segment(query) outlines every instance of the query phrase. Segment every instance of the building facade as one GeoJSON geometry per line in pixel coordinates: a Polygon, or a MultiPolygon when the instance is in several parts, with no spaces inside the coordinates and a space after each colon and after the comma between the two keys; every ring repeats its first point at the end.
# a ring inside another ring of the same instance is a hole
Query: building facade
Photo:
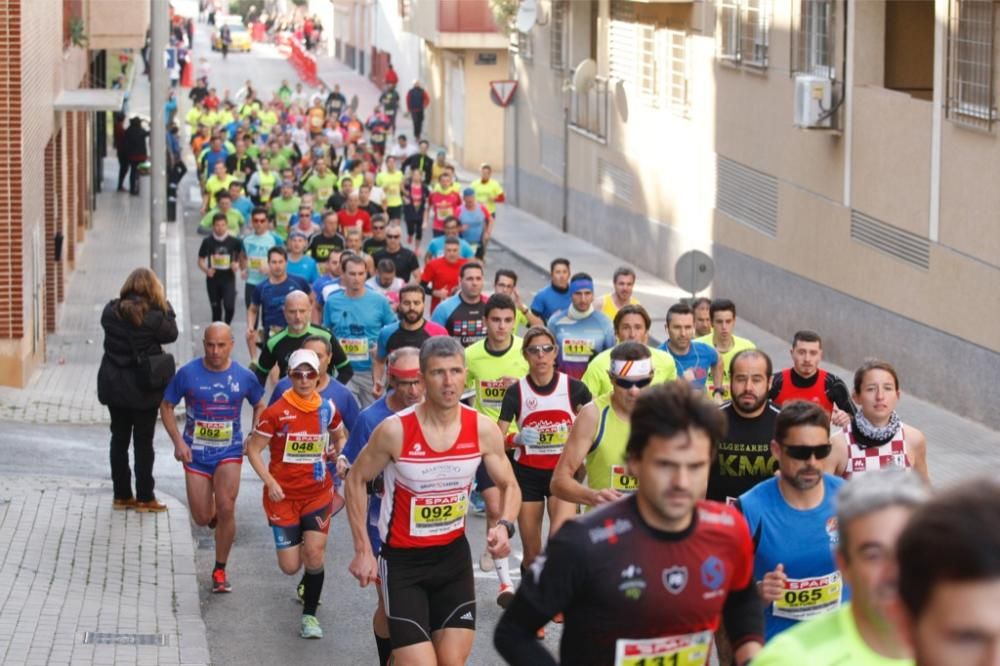
{"type": "Polygon", "coordinates": [[[799,327],[823,333],[827,358],[852,368],[871,355],[887,359],[899,367],[903,388],[998,428],[1000,415],[988,399],[1000,358],[1000,193],[993,181],[1000,170],[996,92],[999,77],[997,4],[991,0],[711,0],[688,2],[605,0],[537,0],[537,20],[530,32],[514,34],[512,68],[520,87],[515,105],[507,111],[505,187],[514,203],[669,280],[678,255],[695,248],[714,257],[716,276],[710,293],[737,301],[740,315],[787,339],[799,327]],[[576,65],[589,57],[597,65],[590,89],[566,91],[576,65]]]}
{"type": "Polygon", "coordinates": [[[33,0],[0,0],[0,139],[0,215],[0,384],[24,387],[36,367],[45,360],[45,335],[56,330],[69,274],[73,271],[80,245],[85,240],[93,207],[97,149],[107,144],[88,100],[75,93],[97,84],[104,85],[104,49],[142,46],[148,19],[146,4],[119,0],[66,0],[62,2],[37,2],[33,0]]]}
{"type": "MultiPolygon", "coordinates": [[[[403,96],[415,80],[419,80],[433,101],[425,115],[424,136],[432,143],[443,146],[453,161],[468,169],[477,169],[481,162],[490,163],[496,171],[502,169],[504,158],[504,112],[490,98],[490,81],[509,79],[508,39],[497,27],[488,0],[334,0],[335,56],[380,85],[386,64],[391,61],[399,77],[399,92],[403,96]]],[[[404,119],[398,123],[400,132],[410,134],[409,122],[404,119]]]]}

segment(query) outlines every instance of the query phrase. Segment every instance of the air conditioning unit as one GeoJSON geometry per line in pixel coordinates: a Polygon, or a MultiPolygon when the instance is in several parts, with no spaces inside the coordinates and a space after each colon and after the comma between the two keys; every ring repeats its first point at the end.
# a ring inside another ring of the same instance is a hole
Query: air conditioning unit
{"type": "Polygon", "coordinates": [[[796,74],[794,81],[794,126],[801,128],[822,128],[829,129],[834,127],[833,83],[829,78],[807,74],[796,74]]]}

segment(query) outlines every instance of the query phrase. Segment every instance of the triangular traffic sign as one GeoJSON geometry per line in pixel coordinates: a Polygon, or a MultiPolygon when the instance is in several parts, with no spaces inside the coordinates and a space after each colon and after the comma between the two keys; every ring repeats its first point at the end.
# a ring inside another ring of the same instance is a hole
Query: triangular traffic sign
{"type": "Polygon", "coordinates": [[[504,107],[509,105],[517,88],[517,81],[511,80],[490,81],[491,94],[495,102],[504,107]]]}

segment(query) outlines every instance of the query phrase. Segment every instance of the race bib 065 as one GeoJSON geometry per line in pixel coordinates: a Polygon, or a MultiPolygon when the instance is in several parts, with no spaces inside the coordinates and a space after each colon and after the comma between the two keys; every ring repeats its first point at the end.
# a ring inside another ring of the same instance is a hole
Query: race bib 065
{"type": "Polygon", "coordinates": [[[781,598],[773,602],[773,616],[796,620],[803,620],[817,616],[839,608],[841,601],[842,585],[840,573],[835,571],[829,575],[803,579],[787,579],[786,588],[781,598]]]}

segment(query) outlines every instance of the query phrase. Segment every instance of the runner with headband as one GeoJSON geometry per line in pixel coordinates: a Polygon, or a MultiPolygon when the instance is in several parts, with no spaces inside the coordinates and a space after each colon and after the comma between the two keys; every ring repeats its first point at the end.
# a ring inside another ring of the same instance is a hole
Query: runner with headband
{"type": "Polygon", "coordinates": [[[586,370],[589,362],[597,355],[606,349],[612,348],[615,344],[615,332],[612,322],[603,312],[595,311],[593,306],[594,294],[594,284],[592,279],[587,273],[577,273],[572,277],[569,287],[571,302],[568,307],[553,314],[548,321],[547,326],[556,336],[558,351],[558,369],[573,378],[581,378],[586,370]]]}

